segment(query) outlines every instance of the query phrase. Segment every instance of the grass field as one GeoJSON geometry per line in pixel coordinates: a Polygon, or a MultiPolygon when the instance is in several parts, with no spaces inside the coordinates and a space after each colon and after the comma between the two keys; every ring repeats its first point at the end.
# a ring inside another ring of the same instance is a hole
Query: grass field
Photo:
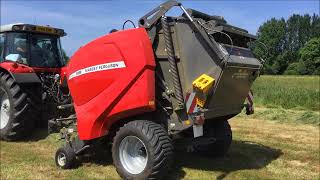
{"type": "MultiPolygon", "coordinates": [[[[320,81],[319,76],[302,77],[294,76],[262,76],[255,83],[253,88],[256,102],[255,115],[247,116],[242,114],[230,120],[234,141],[227,156],[222,158],[216,158],[204,157],[178,150],[175,155],[175,162],[167,179],[259,179],[319,179],[320,175],[319,126],[320,81]]],[[[41,131],[33,135],[32,140],[25,142],[8,142],[0,141],[0,179],[119,179],[108,153],[103,157],[81,157],[77,169],[67,170],[59,170],[54,163],[54,154],[59,145],[56,134],[45,137],[45,131],[41,131]]]]}
{"type": "MultiPolygon", "coordinates": [[[[292,125],[294,124],[277,123],[273,121],[267,121],[256,119],[238,117],[230,120],[233,131],[234,141],[227,156],[222,158],[217,158],[203,157],[181,151],[176,153],[174,166],[168,176],[168,179],[257,179],[319,179],[319,130],[316,126],[301,124],[292,125]]],[[[0,141],[1,153],[0,175],[1,179],[109,179],[119,179],[109,155],[102,159],[88,157],[82,158],[77,168],[72,170],[61,170],[57,169],[54,163],[54,153],[59,144],[56,140],[56,135],[52,135],[41,140],[37,139],[43,134],[35,134],[34,141],[13,143],[0,141]]]]}
{"type": "MultiPolygon", "coordinates": [[[[252,88],[254,95],[254,101],[256,108],[255,114],[251,117],[267,120],[271,120],[280,122],[305,123],[309,124],[320,125],[320,76],[260,76],[254,83],[252,88]]],[[[244,116],[243,114],[240,116],[244,116]]]]}
{"type": "Polygon", "coordinates": [[[285,109],[296,109],[320,111],[320,76],[261,76],[254,82],[253,89],[256,104],[261,106],[272,107],[281,107],[285,109]]]}

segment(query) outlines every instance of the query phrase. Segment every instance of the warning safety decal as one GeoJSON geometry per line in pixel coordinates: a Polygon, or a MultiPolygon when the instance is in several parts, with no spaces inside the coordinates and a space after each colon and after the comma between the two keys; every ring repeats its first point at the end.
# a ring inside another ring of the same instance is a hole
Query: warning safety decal
{"type": "Polygon", "coordinates": [[[102,64],[97,65],[88,67],[77,71],[73,73],[69,76],[69,80],[71,80],[73,78],[86,74],[94,72],[109,70],[113,69],[124,68],[126,67],[124,61],[116,61],[118,62],[114,62],[102,64]]]}

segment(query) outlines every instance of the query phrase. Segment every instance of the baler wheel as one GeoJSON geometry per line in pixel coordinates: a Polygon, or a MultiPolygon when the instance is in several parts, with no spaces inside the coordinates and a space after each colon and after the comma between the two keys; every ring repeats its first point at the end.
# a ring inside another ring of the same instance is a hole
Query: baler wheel
{"type": "Polygon", "coordinates": [[[195,151],[197,153],[209,156],[223,156],[227,153],[232,142],[232,131],[230,126],[227,120],[214,120],[211,122],[208,120],[206,121],[211,123],[205,123],[204,126],[205,136],[209,137],[213,137],[217,140],[215,142],[211,144],[198,146],[194,147],[195,151]]]}
{"type": "Polygon", "coordinates": [[[0,72],[0,101],[1,109],[0,113],[1,117],[0,121],[0,138],[7,141],[11,141],[18,140],[24,138],[22,135],[31,134],[32,130],[34,126],[34,120],[32,116],[31,105],[28,99],[27,94],[22,91],[20,87],[11,76],[7,73],[0,72]]]}
{"type": "Polygon", "coordinates": [[[76,158],[76,155],[72,147],[68,145],[65,146],[60,148],[56,151],[55,158],[55,162],[57,166],[63,169],[70,169],[74,166],[76,158]]]}
{"type": "Polygon", "coordinates": [[[150,121],[140,120],[132,121],[126,124],[119,130],[114,138],[112,150],[113,161],[117,171],[123,179],[157,179],[162,177],[167,174],[168,169],[170,166],[172,160],[173,150],[173,146],[169,137],[166,130],[159,124],[150,121]]]}

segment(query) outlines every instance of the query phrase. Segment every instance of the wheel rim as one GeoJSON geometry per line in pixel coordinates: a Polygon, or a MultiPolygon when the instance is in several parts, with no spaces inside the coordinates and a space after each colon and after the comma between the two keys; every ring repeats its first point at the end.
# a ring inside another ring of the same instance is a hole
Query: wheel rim
{"type": "Polygon", "coordinates": [[[66,155],[62,153],[61,152],[58,156],[57,160],[60,167],[61,166],[62,167],[66,165],[66,155]]]}
{"type": "Polygon", "coordinates": [[[128,172],[132,174],[138,174],[142,172],[145,168],[147,164],[148,158],[148,153],[145,145],[144,144],[138,137],[134,136],[126,136],[121,142],[119,148],[119,153],[120,161],[122,165],[125,169],[128,172]]]}
{"type": "Polygon", "coordinates": [[[1,119],[0,120],[0,129],[2,129],[7,126],[8,122],[9,122],[10,114],[10,103],[8,95],[5,90],[1,88],[0,91],[0,97],[1,101],[0,103],[1,107],[0,114],[1,119]]]}

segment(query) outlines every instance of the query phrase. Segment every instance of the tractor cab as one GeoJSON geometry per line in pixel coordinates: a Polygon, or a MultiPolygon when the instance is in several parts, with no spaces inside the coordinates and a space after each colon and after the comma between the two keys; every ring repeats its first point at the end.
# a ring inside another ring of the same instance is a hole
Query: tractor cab
{"type": "Polygon", "coordinates": [[[47,121],[53,117],[59,117],[67,113],[57,110],[57,106],[71,102],[66,79],[65,81],[66,71],[65,62],[60,42],[60,38],[66,35],[64,30],[47,26],[42,26],[18,23],[19,24],[11,24],[0,26],[0,118],[0,139],[9,140],[17,140],[32,132],[34,127],[41,127],[49,123],[47,121]]]}
{"type": "Polygon", "coordinates": [[[65,63],[62,52],[60,41],[60,37],[65,36],[66,34],[63,29],[54,28],[49,26],[42,26],[27,24],[18,23],[16,24],[10,24],[1,26],[0,33],[0,63],[6,61],[11,61],[31,67],[46,68],[58,68],[63,67],[65,63]]]}

